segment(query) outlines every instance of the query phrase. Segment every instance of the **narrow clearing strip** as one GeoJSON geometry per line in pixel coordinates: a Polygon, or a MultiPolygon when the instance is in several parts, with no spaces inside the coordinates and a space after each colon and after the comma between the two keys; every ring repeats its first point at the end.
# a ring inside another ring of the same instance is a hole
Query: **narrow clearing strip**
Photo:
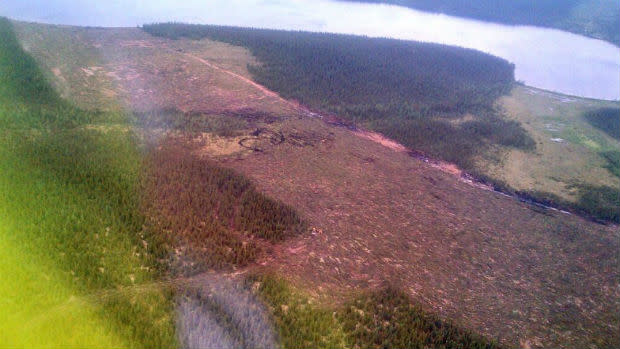
{"type": "Polygon", "coordinates": [[[204,64],[211,68],[219,71],[229,75],[244,82],[249,85],[254,87],[263,93],[267,96],[275,98],[289,105],[299,108],[299,106],[281,97],[276,93],[268,89],[264,86],[257,83],[243,76],[233,72],[217,66],[206,60],[195,55],[188,53],[181,53],[187,57],[193,59],[204,64]]]}
{"type": "MultiPolygon", "coordinates": [[[[565,214],[573,214],[564,210],[527,199],[515,194],[508,193],[498,190],[491,185],[480,181],[454,164],[431,158],[421,152],[409,149],[403,145],[378,133],[362,129],[356,127],[348,127],[352,131],[354,135],[367,139],[398,152],[407,152],[414,158],[424,162],[441,171],[458,177],[459,181],[480,189],[495,192],[504,196],[509,197],[534,206],[561,212],[565,214]]],[[[199,62],[213,69],[217,70],[235,78],[257,89],[267,96],[274,98],[302,112],[307,116],[327,120],[328,118],[301,105],[283,98],[275,92],[262,85],[255,82],[250,79],[229,70],[220,67],[208,61],[193,54],[184,52],[183,55],[199,62]]],[[[178,52],[169,48],[167,50],[178,52]]]]}

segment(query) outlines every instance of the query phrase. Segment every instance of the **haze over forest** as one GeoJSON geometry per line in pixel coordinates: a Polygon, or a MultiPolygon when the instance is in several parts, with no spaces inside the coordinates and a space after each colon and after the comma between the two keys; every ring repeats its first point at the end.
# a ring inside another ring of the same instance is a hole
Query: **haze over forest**
{"type": "Polygon", "coordinates": [[[21,2],[0,2],[0,46],[0,347],[198,348],[620,348],[620,74],[619,32],[609,29],[620,20],[620,4],[607,0],[534,1],[388,0],[348,1],[139,1],[77,2],[65,0],[21,2]]]}

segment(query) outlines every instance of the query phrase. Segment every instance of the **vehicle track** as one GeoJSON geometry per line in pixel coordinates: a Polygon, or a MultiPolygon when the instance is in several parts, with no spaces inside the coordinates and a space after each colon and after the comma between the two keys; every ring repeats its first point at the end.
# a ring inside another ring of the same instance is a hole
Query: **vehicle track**
{"type": "MultiPolygon", "coordinates": [[[[196,60],[209,67],[229,75],[246,83],[254,87],[269,97],[275,98],[284,103],[302,112],[306,116],[318,118],[336,126],[341,126],[349,128],[356,136],[368,139],[398,152],[409,152],[410,154],[422,154],[422,153],[408,148],[401,144],[378,133],[362,129],[347,123],[333,122],[330,118],[309,109],[297,103],[284,99],[275,92],[262,85],[255,82],[250,79],[231,71],[220,67],[204,59],[190,53],[183,52],[182,54],[187,57],[196,60]]],[[[452,174],[456,176],[463,182],[478,188],[485,190],[494,191],[500,194],[542,209],[558,211],[567,214],[571,213],[559,207],[549,206],[521,195],[506,192],[498,189],[493,186],[478,179],[460,169],[455,165],[447,162],[431,158],[425,155],[421,157],[416,155],[412,155],[412,157],[419,159],[444,172],[452,174]]]]}

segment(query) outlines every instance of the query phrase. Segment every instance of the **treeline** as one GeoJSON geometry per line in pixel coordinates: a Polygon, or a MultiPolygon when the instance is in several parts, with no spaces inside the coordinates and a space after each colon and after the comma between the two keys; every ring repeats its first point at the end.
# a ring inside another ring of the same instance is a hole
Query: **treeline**
{"type": "MultiPolygon", "coordinates": [[[[620,140],[620,108],[609,107],[605,108],[600,108],[588,111],[582,115],[589,124],[605,133],[616,140],[620,140]]],[[[609,170],[615,176],[620,177],[620,151],[615,149],[607,149],[599,152],[599,154],[606,163],[605,168],[609,170]]],[[[620,196],[620,189],[618,192],[618,196],[620,196]]]]}
{"type": "Polygon", "coordinates": [[[167,23],[163,24],[144,25],[143,29],[151,34],[175,39],[183,37],[198,39],[206,37],[240,46],[248,47],[264,65],[252,66],[251,71],[257,81],[280,93],[286,98],[294,98],[311,107],[324,108],[340,114],[344,111],[349,116],[363,118],[379,118],[392,112],[413,114],[441,112],[446,113],[462,113],[487,108],[496,98],[509,90],[514,80],[514,67],[504,60],[472,50],[436,44],[411,42],[387,39],[374,39],[356,36],[281,31],[167,23]]]}
{"type": "Polygon", "coordinates": [[[569,16],[572,9],[577,5],[583,2],[583,0],[564,0],[560,2],[552,0],[479,0],[474,2],[466,0],[340,0],[343,1],[369,3],[384,3],[402,6],[429,12],[439,13],[488,21],[517,25],[521,24],[545,26],[550,26],[569,16]]]}
{"type": "Polygon", "coordinates": [[[498,343],[466,330],[426,312],[411,302],[410,298],[404,293],[394,288],[386,288],[372,293],[360,296],[346,304],[345,308],[337,314],[342,323],[350,347],[355,348],[441,348],[496,349],[503,348],[498,343]]]}
{"type": "Polygon", "coordinates": [[[473,174],[479,175],[480,171],[477,166],[476,160],[477,156],[484,156],[488,148],[495,145],[518,148],[527,150],[533,149],[535,145],[533,141],[517,122],[506,120],[492,112],[485,112],[482,117],[477,117],[468,121],[456,124],[445,119],[437,118],[415,118],[402,120],[396,117],[389,117],[384,119],[374,120],[369,124],[371,128],[390,138],[395,139],[413,149],[420,150],[429,155],[457,164],[462,168],[473,174]]]}
{"type": "Polygon", "coordinates": [[[620,189],[609,186],[600,186],[580,183],[571,185],[569,189],[573,189],[577,192],[578,198],[576,202],[567,201],[552,193],[536,191],[515,191],[507,186],[501,191],[513,194],[524,201],[567,210],[601,223],[611,222],[620,223],[620,189]]]}
{"type": "Polygon", "coordinates": [[[45,78],[33,57],[22,49],[16,37],[11,24],[8,19],[0,16],[0,78],[2,82],[0,85],[0,94],[4,101],[13,99],[18,103],[23,103],[55,106],[63,103],[58,95],[45,78]]]}
{"type": "Polygon", "coordinates": [[[293,209],[258,192],[250,181],[231,170],[220,167],[207,160],[200,159],[180,142],[169,139],[164,141],[148,157],[149,172],[146,183],[146,210],[154,230],[167,234],[166,240],[183,251],[182,257],[188,260],[175,259],[171,262],[176,263],[174,272],[187,274],[213,268],[223,268],[245,265],[256,258],[268,242],[278,242],[289,236],[302,232],[306,225],[293,209]]]}
{"type": "Polygon", "coordinates": [[[601,0],[597,2],[586,0],[565,0],[561,1],[553,0],[479,0],[475,1],[463,0],[342,0],[340,1],[393,4],[428,12],[441,13],[450,15],[506,24],[517,25],[531,25],[555,28],[569,31],[578,34],[599,38],[620,45],[620,7],[617,1],[611,0],[601,0]],[[605,10],[605,16],[598,16],[597,6],[603,6],[605,10]]]}
{"type": "Polygon", "coordinates": [[[98,112],[85,112],[71,105],[60,97],[46,79],[33,57],[23,50],[16,37],[9,19],[0,17],[0,82],[0,97],[4,103],[0,109],[0,129],[21,129],[33,127],[49,127],[66,128],[100,120],[109,120],[111,115],[98,112]]]}
{"type": "MultiPolygon", "coordinates": [[[[182,38],[200,39],[207,38],[246,47],[258,58],[262,64],[248,67],[255,80],[287,98],[297,100],[313,109],[326,113],[333,113],[382,133],[408,147],[456,164],[476,177],[493,185],[500,191],[518,195],[528,200],[566,209],[600,220],[615,221],[619,219],[612,195],[602,195],[607,188],[580,185],[578,203],[567,202],[547,193],[529,192],[518,193],[505,182],[486,176],[478,161],[498,146],[530,150],[535,149],[535,142],[518,123],[504,118],[494,105],[497,98],[510,91],[514,82],[514,66],[503,60],[477,51],[442,45],[331,34],[323,34],[170,23],[143,25],[144,30],[154,35],[175,39],[182,38]]],[[[607,153],[608,167],[614,173],[617,153],[607,153]]],[[[606,122],[616,122],[606,118],[606,122]]]]}
{"type": "Polygon", "coordinates": [[[612,173],[615,177],[620,177],[620,151],[614,150],[610,150],[608,151],[604,151],[600,153],[601,157],[605,160],[606,163],[604,167],[612,173]]]}
{"type": "Polygon", "coordinates": [[[34,59],[23,50],[18,41],[9,20],[0,17],[0,223],[0,250],[3,260],[0,264],[2,307],[0,314],[0,342],[10,347],[68,347],[91,346],[174,347],[176,343],[172,313],[172,296],[157,286],[127,293],[120,290],[156,280],[164,269],[157,263],[157,246],[143,227],[145,221],[140,211],[140,188],[141,154],[133,136],[122,127],[122,115],[90,112],[79,109],[62,100],[45,79],[34,59]],[[98,122],[107,132],[85,127],[92,121],[98,122]]]}
{"type": "Polygon", "coordinates": [[[620,140],[620,108],[608,107],[610,108],[601,108],[585,112],[583,116],[591,125],[597,128],[616,140],[620,140]]]}
{"type": "Polygon", "coordinates": [[[503,347],[496,342],[471,332],[426,312],[412,302],[408,296],[398,289],[386,288],[358,295],[339,306],[325,307],[318,306],[290,287],[286,281],[271,275],[252,275],[247,280],[248,286],[254,287],[258,285],[257,292],[269,307],[284,348],[451,348],[474,349],[498,349],[503,347]]]}
{"type": "Polygon", "coordinates": [[[208,38],[249,48],[262,64],[249,67],[255,79],[286,98],[294,99],[311,108],[327,113],[333,113],[380,131],[408,146],[428,153],[432,156],[455,162],[468,169],[474,168],[474,159],[494,144],[530,149],[535,145],[519,125],[501,118],[494,107],[495,99],[511,90],[514,80],[514,66],[504,60],[473,50],[434,44],[330,34],[323,34],[166,23],[146,25],[142,28],[151,34],[175,39],[183,37],[195,39],[208,38]],[[476,118],[463,122],[453,122],[469,112],[476,118]]]}

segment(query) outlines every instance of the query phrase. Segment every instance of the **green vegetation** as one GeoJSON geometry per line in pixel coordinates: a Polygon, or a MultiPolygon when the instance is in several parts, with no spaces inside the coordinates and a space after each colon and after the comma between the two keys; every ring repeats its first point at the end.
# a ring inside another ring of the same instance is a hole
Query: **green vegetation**
{"type": "Polygon", "coordinates": [[[481,20],[516,25],[531,25],[555,28],[608,41],[620,46],[620,7],[617,1],[611,0],[507,0],[503,1],[491,0],[479,0],[474,2],[465,0],[342,0],[346,1],[393,4],[429,12],[442,13],[455,16],[466,17],[481,20]]]}
{"type": "Polygon", "coordinates": [[[177,110],[160,110],[141,113],[134,113],[138,126],[150,129],[179,130],[184,132],[195,133],[204,132],[213,134],[224,137],[229,137],[238,135],[240,130],[247,129],[249,124],[246,119],[232,115],[228,115],[193,113],[186,114],[177,110]]]}
{"type": "MultiPolygon", "coordinates": [[[[583,116],[589,124],[611,137],[617,140],[620,140],[620,108],[609,107],[607,108],[601,108],[585,112],[583,116]]],[[[598,153],[606,162],[605,168],[609,170],[615,176],[620,177],[620,151],[616,150],[605,150],[598,153]]]]}
{"type": "Polygon", "coordinates": [[[248,278],[248,285],[257,286],[257,292],[268,305],[273,316],[284,348],[501,348],[498,344],[432,316],[415,306],[407,296],[400,292],[390,288],[359,296],[341,306],[326,307],[318,305],[309,298],[293,288],[285,280],[269,275],[254,276],[248,278]]]}
{"type": "MultiPolygon", "coordinates": [[[[378,131],[410,148],[434,157],[455,163],[465,170],[494,185],[499,190],[510,193],[516,192],[509,184],[484,174],[482,163],[498,161],[491,155],[495,149],[515,149],[529,152],[535,148],[535,143],[518,122],[506,119],[496,107],[495,103],[499,97],[509,92],[514,85],[513,66],[504,60],[471,50],[441,45],[351,36],[166,23],[146,25],[142,28],[151,34],[176,39],[185,37],[193,39],[207,38],[247,47],[262,64],[248,67],[255,80],[287,98],[297,100],[313,109],[329,114],[334,114],[378,131]]],[[[578,203],[561,200],[539,191],[523,190],[518,193],[528,200],[569,209],[598,219],[615,221],[613,202],[597,194],[607,187],[580,185],[578,203]]],[[[613,169],[613,156],[609,166],[613,169]]]]}
{"type": "Polygon", "coordinates": [[[584,116],[587,121],[593,126],[599,129],[611,137],[620,140],[620,108],[602,108],[594,110],[585,113],[584,116]]]}
{"type": "Polygon", "coordinates": [[[581,183],[569,185],[569,188],[576,190],[578,199],[576,202],[567,201],[552,193],[541,191],[513,191],[509,188],[503,191],[513,193],[523,200],[541,204],[546,206],[557,207],[575,212],[584,216],[589,217],[602,222],[611,221],[609,222],[620,223],[620,189],[607,186],[599,186],[581,183]]]}
{"type": "Polygon", "coordinates": [[[513,80],[514,67],[504,60],[471,50],[435,44],[419,43],[385,39],[373,39],[356,36],[263,30],[167,23],[142,26],[144,30],[154,35],[176,39],[186,37],[194,39],[209,38],[249,48],[262,64],[257,66],[252,66],[250,70],[257,81],[280,93],[286,98],[297,98],[303,104],[359,119],[381,118],[392,113],[417,115],[438,112],[445,114],[458,114],[486,109],[497,97],[510,90],[513,80]]]}
{"type": "MultiPolygon", "coordinates": [[[[306,229],[304,222],[291,208],[260,193],[250,181],[193,153],[197,148],[182,148],[191,143],[176,131],[154,148],[144,148],[128,120],[137,117],[139,126],[176,130],[214,133],[225,136],[235,135],[250,122],[221,115],[183,114],[173,110],[128,116],[122,113],[87,112],[64,102],[49,86],[30,57],[21,50],[7,21],[0,20],[0,256],[0,310],[0,344],[19,347],[175,347],[175,311],[172,300],[176,294],[158,282],[178,265],[167,265],[174,252],[193,273],[198,268],[230,268],[251,262],[263,248],[306,229]]],[[[284,347],[496,347],[495,344],[424,313],[404,295],[390,289],[362,296],[342,306],[320,306],[279,278],[264,276],[249,279],[270,308],[284,347]]],[[[468,93],[484,94],[484,87],[471,87],[455,78],[455,95],[424,99],[428,86],[420,86],[420,104],[399,108],[400,94],[391,90],[370,101],[374,106],[352,95],[350,105],[340,105],[336,97],[321,105],[322,94],[315,95],[318,108],[340,112],[348,117],[399,137],[425,141],[431,152],[458,159],[472,155],[457,152],[468,145],[460,137],[480,138],[484,147],[496,144],[530,149],[529,141],[517,125],[504,120],[495,113],[490,103],[498,92],[489,86],[489,95],[472,104],[464,104],[468,93]],[[451,149],[433,149],[432,137],[460,138],[451,149]],[[473,119],[460,117],[466,111],[477,112],[473,119]],[[398,131],[404,126],[411,132],[421,129],[420,135],[398,131]],[[403,114],[389,115],[402,109],[403,114]]],[[[610,219],[617,219],[617,212],[608,210],[618,204],[609,188],[587,187],[583,193],[584,202],[610,219]]],[[[189,314],[199,311],[225,315],[232,313],[206,288],[194,294],[187,294],[189,314]]],[[[218,319],[234,338],[241,327],[237,317],[224,316],[218,319]]],[[[320,164],[344,175],[344,169],[319,159],[314,174],[324,170],[320,164]]],[[[244,302],[235,314],[250,314],[242,320],[253,319],[244,302]]],[[[348,160],[349,147],[338,160],[348,160]]],[[[255,343],[244,337],[239,342],[255,343]]],[[[284,165],[296,166],[292,160],[284,165]]]]}
{"type": "Polygon", "coordinates": [[[489,146],[493,144],[529,150],[535,147],[532,139],[523,131],[518,123],[505,120],[492,113],[488,113],[484,118],[460,123],[456,125],[447,120],[421,117],[403,120],[393,117],[384,119],[374,120],[370,123],[371,128],[414,149],[420,149],[431,156],[455,163],[472,173],[476,173],[476,156],[484,156],[489,146]]]}
{"type": "Polygon", "coordinates": [[[582,211],[586,214],[605,221],[611,221],[616,223],[620,223],[620,188],[614,188],[607,186],[580,185],[576,187],[580,193],[579,197],[580,197],[575,209],[582,211]]]}
{"type": "Polygon", "coordinates": [[[331,310],[313,303],[310,299],[294,289],[284,280],[272,275],[256,275],[248,278],[248,284],[255,287],[258,294],[268,306],[273,317],[280,339],[283,348],[346,348],[346,343],[345,335],[341,325],[331,310]]]}
{"type": "Polygon", "coordinates": [[[445,322],[434,316],[427,314],[417,306],[413,305],[406,295],[394,289],[389,288],[368,295],[362,296],[347,304],[345,308],[338,317],[342,323],[347,336],[349,346],[355,348],[488,348],[501,348],[498,344],[445,322]]]}
{"type": "Polygon", "coordinates": [[[616,151],[612,150],[613,151],[607,151],[603,152],[600,154],[607,163],[606,162],[605,168],[609,170],[611,173],[617,177],[620,177],[620,151],[616,151]]]}
{"type": "MultiPolygon", "coordinates": [[[[114,92],[114,82],[102,72],[102,67],[107,57],[102,57],[101,49],[90,44],[88,31],[83,28],[11,21],[20,44],[28,48],[28,53],[34,58],[49,81],[60,96],[79,108],[89,110],[122,110],[117,96],[114,92]]],[[[93,33],[97,29],[90,29],[93,33]]]]}
{"type": "Polygon", "coordinates": [[[173,347],[177,346],[173,297],[173,290],[159,282],[175,265],[169,265],[173,249],[191,247],[189,253],[180,256],[191,264],[214,266],[240,265],[250,261],[265,243],[278,241],[305,228],[293,210],[258,193],[249,181],[232,172],[193,157],[186,148],[182,154],[175,153],[178,147],[152,148],[133,132],[133,126],[139,126],[229,135],[246,126],[245,121],[220,115],[187,115],[172,111],[163,111],[157,115],[82,110],[63,100],[48,83],[33,59],[24,52],[16,39],[10,22],[3,19],[0,23],[0,219],[0,273],[4,282],[0,289],[2,312],[0,316],[0,344],[19,347],[173,347]],[[172,178],[180,181],[174,184],[166,181],[172,178]]]}
{"type": "Polygon", "coordinates": [[[297,100],[303,104],[326,113],[333,113],[380,131],[410,147],[426,152],[432,156],[452,161],[468,169],[473,169],[476,157],[481,156],[494,144],[530,149],[534,144],[517,123],[509,122],[498,116],[493,104],[498,97],[510,90],[514,81],[514,67],[504,60],[471,50],[441,45],[349,36],[178,24],[155,24],[142,27],[149,33],[174,39],[184,37],[198,39],[206,37],[236,45],[247,46],[262,64],[248,67],[255,79],[286,98],[297,100]],[[460,123],[459,118],[468,113],[472,114],[472,119],[460,123]]]}
{"type": "Polygon", "coordinates": [[[23,51],[16,38],[8,19],[0,18],[0,82],[0,94],[3,103],[0,118],[0,128],[5,129],[26,128],[38,126],[50,126],[69,127],[86,122],[94,116],[79,112],[61,99],[45,79],[33,58],[23,51]]]}
{"type": "MultiPolygon", "coordinates": [[[[524,195],[523,199],[532,200],[568,210],[602,220],[610,216],[599,209],[613,202],[605,200],[594,206],[588,204],[592,200],[581,200],[589,188],[609,189],[614,194],[620,189],[620,143],[588,120],[587,115],[604,115],[612,110],[618,110],[618,102],[597,101],[564,96],[524,86],[516,86],[510,94],[499,99],[498,104],[504,111],[506,117],[520,123],[537,142],[536,152],[526,152],[516,149],[511,150],[506,153],[501,163],[491,165],[480,170],[491,178],[486,179],[506,192],[518,192],[524,195]]],[[[614,120],[604,117],[600,120],[593,120],[607,123],[603,129],[612,129],[614,120]]],[[[611,205],[607,211],[615,209],[611,205]]],[[[482,174],[477,178],[486,178],[482,174]]]]}
{"type": "Polygon", "coordinates": [[[49,85],[31,57],[24,52],[16,39],[10,21],[0,18],[0,256],[0,273],[3,281],[0,287],[0,344],[11,347],[174,347],[176,343],[172,313],[172,294],[158,287],[146,287],[164,271],[157,261],[157,249],[148,231],[143,230],[144,218],[140,213],[141,200],[140,189],[141,154],[133,136],[124,123],[125,115],[85,112],[64,102],[49,85]]]}
{"type": "Polygon", "coordinates": [[[167,240],[185,249],[185,255],[190,257],[190,265],[180,265],[185,273],[204,270],[206,268],[222,268],[237,265],[244,265],[253,260],[260,252],[265,242],[276,242],[305,230],[305,224],[292,208],[273,200],[258,192],[251,182],[231,170],[219,167],[210,161],[201,159],[191,153],[191,149],[183,148],[182,143],[171,140],[162,142],[160,149],[149,155],[150,176],[148,176],[147,191],[148,215],[153,218],[153,226],[168,235],[167,240]]]}

